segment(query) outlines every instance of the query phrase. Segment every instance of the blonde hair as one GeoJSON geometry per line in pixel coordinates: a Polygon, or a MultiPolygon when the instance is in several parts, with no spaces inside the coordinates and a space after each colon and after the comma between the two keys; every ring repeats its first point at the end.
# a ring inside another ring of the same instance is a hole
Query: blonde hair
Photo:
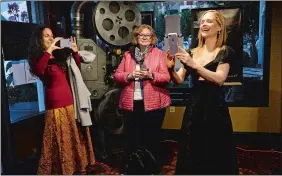
{"type": "Polygon", "coordinates": [[[151,45],[155,45],[157,39],[156,35],[153,30],[153,28],[149,25],[143,24],[137,27],[133,30],[132,38],[132,42],[130,42],[134,45],[137,45],[138,43],[138,36],[143,30],[144,29],[146,28],[150,30],[151,34],[151,45]]]}
{"type": "MultiPolygon", "coordinates": [[[[215,48],[219,48],[223,49],[226,43],[227,34],[226,33],[226,26],[224,16],[222,14],[215,10],[209,10],[204,12],[199,20],[201,20],[205,14],[210,13],[210,12],[214,13],[216,20],[217,23],[221,29],[221,30],[218,34],[218,36],[215,48]]],[[[204,39],[201,34],[201,32],[199,29],[198,36],[198,46],[192,50],[193,53],[197,53],[203,47],[205,43],[204,39]]]]}

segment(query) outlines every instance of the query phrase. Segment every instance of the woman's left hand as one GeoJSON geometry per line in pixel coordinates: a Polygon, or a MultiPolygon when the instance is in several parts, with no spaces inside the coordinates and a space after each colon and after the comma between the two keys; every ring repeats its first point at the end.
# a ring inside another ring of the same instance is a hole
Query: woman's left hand
{"type": "Polygon", "coordinates": [[[179,53],[178,51],[175,55],[175,58],[179,59],[181,63],[194,69],[197,67],[197,63],[191,58],[190,54],[183,49],[184,48],[179,47],[179,53]]]}
{"type": "Polygon", "coordinates": [[[78,47],[77,46],[75,37],[72,37],[71,35],[71,43],[72,41],[71,47],[73,48],[71,48],[73,52],[78,52],[78,47]]]}

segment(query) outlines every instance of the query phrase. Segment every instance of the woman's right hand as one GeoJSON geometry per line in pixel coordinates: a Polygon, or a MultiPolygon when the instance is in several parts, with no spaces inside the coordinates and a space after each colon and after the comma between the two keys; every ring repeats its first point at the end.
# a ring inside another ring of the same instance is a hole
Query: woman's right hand
{"type": "Polygon", "coordinates": [[[128,74],[127,79],[128,80],[135,80],[137,78],[142,78],[142,74],[140,70],[134,70],[134,71],[128,74]]]}
{"type": "Polygon", "coordinates": [[[57,49],[63,49],[57,46],[54,45],[58,42],[58,41],[62,39],[62,37],[56,37],[53,41],[49,48],[46,50],[48,53],[52,55],[52,52],[57,49]]]}
{"type": "Polygon", "coordinates": [[[175,66],[175,57],[170,55],[170,50],[168,50],[167,53],[167,66],[168,70],[174,70],[175,66]]]}

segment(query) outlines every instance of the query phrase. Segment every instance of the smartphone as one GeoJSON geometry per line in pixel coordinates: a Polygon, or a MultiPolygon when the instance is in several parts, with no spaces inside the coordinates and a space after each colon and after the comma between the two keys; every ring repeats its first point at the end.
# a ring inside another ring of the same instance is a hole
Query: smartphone
{"type": "Polygon", "coordinates": [[[147,65],[142,64],[140,67],[140,70],[143,71],[148,71],[149,69],[145,66],[147,65]]]}
{"type": "Polygon", "coordinates": [[[170,53],[173,57],[178,51],[178,37],[177,33],[169,33],[168,36],[168,41],[170,52],[170,53]]]}
{"type": "Polygon", "coordinates": [[[70,38],[64,39],[63,37],[60,41],[60,47],[63,48],[72,48],[72,43],[70,38]]]}

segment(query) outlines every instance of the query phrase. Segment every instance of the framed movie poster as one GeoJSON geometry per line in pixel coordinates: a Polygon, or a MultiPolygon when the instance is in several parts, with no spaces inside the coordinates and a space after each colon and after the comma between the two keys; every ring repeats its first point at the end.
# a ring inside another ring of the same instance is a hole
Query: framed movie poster
{"type": "Polygon", "coordinates": [[[242,58],[243,60],[243,43],[242,16],[242,12],[241,8],[236,7],[232,8],[233,7],[229,7],[227,8],[213,8],[203,9],[205,8],[197,9],[192,9],[192,18],[193,22],[192,27],[192,48],[197,47],[198,43],[198,33],[200,25],[200,19],[203,13],[208,10],[216,10],[224,16],[226,24],[227,34],[227,39],[226,41],[228,46],[232,47],[235,51],[235,54],[233,59],[231,63],[230,64],[230,69],[228,77],[224,84],[225,85],[242,85],[243,75],[242,58]]]}

